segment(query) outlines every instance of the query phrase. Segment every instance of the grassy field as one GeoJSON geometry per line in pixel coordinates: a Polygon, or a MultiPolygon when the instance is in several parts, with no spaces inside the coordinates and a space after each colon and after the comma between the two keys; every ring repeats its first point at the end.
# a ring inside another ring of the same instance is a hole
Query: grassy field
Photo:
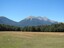
{"type": "Polygon", "coordinates": [[[11,31],[9,32],[5,31],[7,32],[0,32],[0,48],[64,48],[64,33],[59,33],[57,32],[58,33],[53,32],[55,33],[48,32],[50,33],[46,32],[15,32],[11,31]]]}

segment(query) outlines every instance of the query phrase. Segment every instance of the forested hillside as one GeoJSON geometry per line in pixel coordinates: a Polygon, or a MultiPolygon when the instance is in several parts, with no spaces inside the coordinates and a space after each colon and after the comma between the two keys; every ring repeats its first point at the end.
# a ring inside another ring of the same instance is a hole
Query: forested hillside
{"type": "Polygon", "coordinates": [[[62,23],[60,23],[58,24],[47,25],[37,26],[30,26],[22,28],[22,31],[27,31],[40,32],[64,32],[64,24],[62,23]]]}
{"type": "Polygon", "coordinates": [[[60,23],[58,24],[46,25],[36,26],[32,26],[20,27],[13,26],[2,24],[0,24],[0,31],[24,31],[37,32],[64,32],[64,23],[60,23]]]}
{"type": "Polygon", "coordinates": [[[13,26],[2,24],[0,24],[0,31],[20,31],[22,29],[19,27],[13,26]]]}

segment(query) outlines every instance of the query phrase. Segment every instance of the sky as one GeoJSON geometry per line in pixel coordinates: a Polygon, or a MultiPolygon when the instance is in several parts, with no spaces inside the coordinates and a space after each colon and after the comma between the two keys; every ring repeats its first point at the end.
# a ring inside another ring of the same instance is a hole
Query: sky
{"type": "Polygon", "coordinates": [[[64,0],[0,0],[0,16],[4,16],[10,19],[18,22],[23,19],[29,16],[39,16],[46,17],[52,20],[54,20],[60,22],[64,22],[64,0]]]}

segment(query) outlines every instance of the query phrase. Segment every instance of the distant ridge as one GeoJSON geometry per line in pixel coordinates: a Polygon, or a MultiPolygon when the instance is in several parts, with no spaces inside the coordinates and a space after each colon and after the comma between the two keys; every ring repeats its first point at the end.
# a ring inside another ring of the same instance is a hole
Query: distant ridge
{"type": "Polygon", "coordinates": [[[30,16],[20,21],[20,24],[23,26],[34,26],[43,25],[47,25],[54,24],[58,23],[58,22],[51,20],[46,17],[37,16],[39,17],[31,16],[30,16]]]}
{"type": "Polygon", "coordinates": [[[0,16],[0,24],[4,24],[9,25],[17,26],[20,25],[16,22],[12,20],[11,20],[4,16],[0,16]]]}
{"type": "Polygon", "coordinates": [[[34,26],[43,25],[47,25],[54,24],[58,23],[58,22],[51,20],[46,17],[42,17],[40,16],[36,17],[34,16],[30,16],[24,19],[19,22],[14,22],[16,21],[11,20],[4,16],[0,16],[0,24],[3,24],[16,26],[34,26]]]}

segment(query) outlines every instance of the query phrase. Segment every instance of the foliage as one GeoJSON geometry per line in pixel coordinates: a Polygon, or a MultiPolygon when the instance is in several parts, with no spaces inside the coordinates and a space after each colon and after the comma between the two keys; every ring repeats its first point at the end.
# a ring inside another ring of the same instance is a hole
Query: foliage
{"type": "Polygon", "coordinates": [[[40,32],[64,32],[64,24],[62,23],[60,23],[58,24],[47,25],[37,26],[31,26],[23,27],[22,31],[27,31],[40,32]]]}
{"type": "Polygon", "coordinates": [[[20,31],[22,29],[19,27],[13,26],[2,24],[0,24],[0,31],[20,31]]]}
{"type": "Polygon", "coordinates": [[[37,32],[64,32],[64,24],[62,23],[60,23],[58,24],[47,25],[35,26],[26,26],[21,28],[21,27],[12,26],[3,24],[0,24],[0,31],[24,31],[37,32]]]}

